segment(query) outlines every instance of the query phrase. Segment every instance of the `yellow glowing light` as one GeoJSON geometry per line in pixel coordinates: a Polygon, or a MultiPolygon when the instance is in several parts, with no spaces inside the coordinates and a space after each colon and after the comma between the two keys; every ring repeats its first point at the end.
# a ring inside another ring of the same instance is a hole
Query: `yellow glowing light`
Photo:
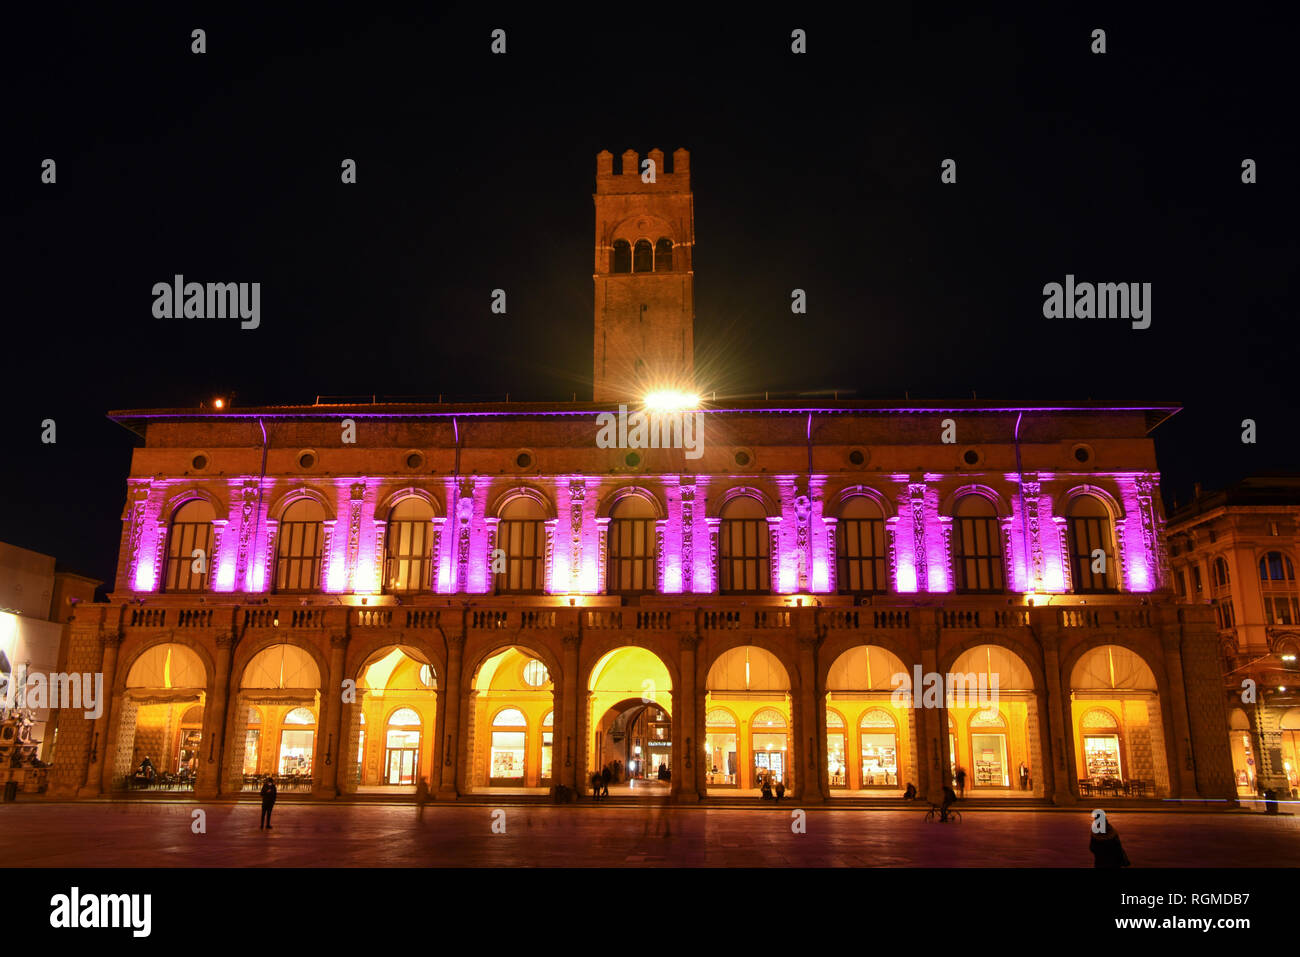
{"type": "Polygon", "coordinates": [[[1281,656],[1281,660],[1291,662],[1296,660],[1296,655],[1292,654],[1284,654],[1281,656]]]}
{"type": "Polygon", "coordinates": [[[225,404],[224,399],[220,398],[216,398],[214,401],[214,407],[218,409],[224,408],[225,404]]]}
{"type": "Polygon", "coordinates": [[[646,395],[644,400],[645,410],[655,412],[671,412],[697,409],[701,402],[701,398],[699,394],[675,390],[657,390],[646,395]]]}

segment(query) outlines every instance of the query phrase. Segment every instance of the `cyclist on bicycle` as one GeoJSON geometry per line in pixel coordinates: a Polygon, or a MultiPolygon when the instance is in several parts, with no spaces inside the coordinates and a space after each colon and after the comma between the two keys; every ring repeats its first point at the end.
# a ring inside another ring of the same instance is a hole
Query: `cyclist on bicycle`
{"type": "Polygon", "coordinates": [[[945,783],[943,787],[944,798],[941,808],[941,813],[940,822],[946,822],[949,820],[949,806],[957,801],[957,796],[950,783],[945,783]]]}

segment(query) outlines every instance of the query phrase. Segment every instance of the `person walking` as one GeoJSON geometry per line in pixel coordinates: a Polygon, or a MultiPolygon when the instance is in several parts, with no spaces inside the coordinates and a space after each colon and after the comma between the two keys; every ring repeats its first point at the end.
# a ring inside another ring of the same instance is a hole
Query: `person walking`
{"type": "Polygon", "coordinates": [[[593,791],[593,800],[599,800],[601,796],[600,792],[602,783],[602,774],[594,771],[591,776],[590,781],[593,791]]]}
{"type": "Polygon", "coordinates": [[[943,802],[941,808],[940,823],[946,823],[949,819],[949,807],[958,799],[956,794],[953,789],[951,784],[943,784],[943,802]]]}
{"type": "Polygon", "coordinates": [[[1108,820],[1103,822],[1103,829],[1099,832],[1093,831],[1090,842],[1090,850],[1094,857],[1094,868],[1118,868],[1127,867],[1131,864],[1123,848],[1116,830],[1108,820]]]}
{"type": "Polygon", "coordinates": [[[956,785],[959,796],[964,799],[964,792],[967,776],[967,774],[964,768],[958,767],[955,776],[956,785]]]}
{"type": "Polygon", "coordinates": [[[601,797],[608,797],[609,793],[608,789],[612,776],[612,772],[608,764],[603,769],[601,773],[602,792],[601,797]]]}
{"type": "Polygon", "coordinates": [[[273,776],[268,775],[264,782],[260,792],[262,804],[261,813],[261,822],[258,829],[272,829],[271,820],[271,815],[277,796],[277,788],[273,776]]]}
{"type": "Polygon", "coordinates": [[[1029,770],[1026,764],[1022,761],[1019,767],[1019,774],[1021,790],[1028,790],[1029,774],[1029,770]]]}

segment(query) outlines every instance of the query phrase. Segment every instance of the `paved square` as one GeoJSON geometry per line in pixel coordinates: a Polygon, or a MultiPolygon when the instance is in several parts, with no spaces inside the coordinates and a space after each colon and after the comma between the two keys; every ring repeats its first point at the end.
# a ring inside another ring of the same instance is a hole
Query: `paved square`
{"type": "MultiPolygon", "coordinates": [[[[271,831],[258,830],[259,808],[253,803],[12,804],[0,808],[0,866],[133,867],[553,866],[856,867],[905,866],[1090,867],[1088,811],[967,811],[961,824],[925,823],[921,810],[807,810],[805,835],[791,832],[793,807],[715,808],[652,806],[503,806],[498,810],[484,805],[430,805],[422,812],[410,805],[349,804],[325,805],[279,802],[271,831]],[[192,812],[199,807],[206,812],[206,834],[191,833],[192,812]],[[494,821],[504,821],[504,833],[493,833],[494,821]]],[[[1135,867],[1294,867],[1300,864],[1300,817],[1239,813],[1116,812],[1110,816],[1135,867]]]]}

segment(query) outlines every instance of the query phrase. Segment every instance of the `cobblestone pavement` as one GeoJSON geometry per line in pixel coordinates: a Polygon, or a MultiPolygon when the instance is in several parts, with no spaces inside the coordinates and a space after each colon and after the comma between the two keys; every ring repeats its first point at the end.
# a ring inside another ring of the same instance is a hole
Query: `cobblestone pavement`
{"type": "MultiPolygon", "coordinates": [[[[251,803],[11,804],[0,808],[0,867],[346,866],[981,866],[1090,867],[1088,811],[968,811],[960,824],[925,823],[921,811],[808,810],[805,835],[792,833],[792,807],[692,808],[657,806],[506,806],[497,811],[487,806],[430,805],[423,813],[411,805],[315,805],[280,802],[271,832],[258,830],[259,808],[251,803]],[[206,813],[206,834],[191,833],[192,812],[200,806],[206,813]],[[503,815],[505,833],[493,833],[494,814],[503,815]]],[[[1248,814],[1117,812],[1110,816],[1135,867],[1300,866],[1300,817],[1248,814]]]]}

